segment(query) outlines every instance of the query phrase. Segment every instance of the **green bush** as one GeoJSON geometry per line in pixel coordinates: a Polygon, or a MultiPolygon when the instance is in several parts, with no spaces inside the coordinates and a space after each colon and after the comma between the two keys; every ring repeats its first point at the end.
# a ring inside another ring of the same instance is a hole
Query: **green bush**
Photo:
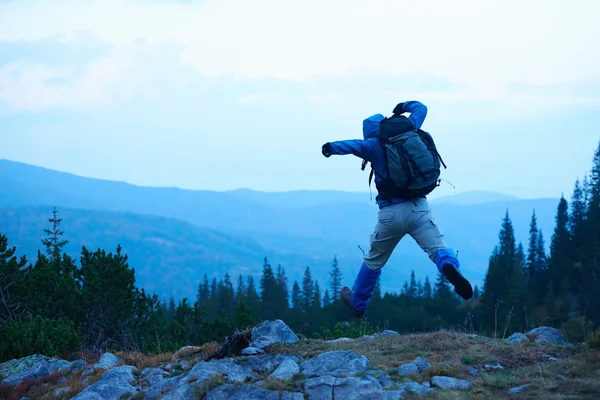
{"type": "Polygon", "coordinates": [[[16,358],[24,357],[35,354],[39,354],[49,356],[61,356],[64,352],[76,350],[79,342],[79,338],[72,321],[62,318],[55,320],[44,318],[38,315],[34,316],[28,315],[16,320],[6,321],[0,328],[0,343],[4,343],[0,348],[0,362],[16,358]]]}
{"type": "Polygon", "coordinates": [[[588,322],[584,316],[574,316],[569,319],[561,324],[560,330],[564,333],[567,339],[571,342],[583,342],[589,332],[593,331],[593,323],[589,321],[588,322]]]}

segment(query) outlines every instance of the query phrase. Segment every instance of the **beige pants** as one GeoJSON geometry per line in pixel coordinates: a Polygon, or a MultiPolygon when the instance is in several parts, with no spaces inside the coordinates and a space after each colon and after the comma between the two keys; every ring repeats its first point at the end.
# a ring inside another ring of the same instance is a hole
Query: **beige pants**
{"type": "Polygon", "coordinates": [[[400,240],[407,234],[411,235],[418,244],[427,254],[432,261],[436,252],[440,249],[448,247],[444,240],[444,236],[433,217],[429,203],[426,199],[417,199],[413,201],[408,201],[379,209],[378,219],[370,239],[370,248],[368,254],[364,258],[365,265],[372,269],[381,269],[386,263],[400,240]]]}

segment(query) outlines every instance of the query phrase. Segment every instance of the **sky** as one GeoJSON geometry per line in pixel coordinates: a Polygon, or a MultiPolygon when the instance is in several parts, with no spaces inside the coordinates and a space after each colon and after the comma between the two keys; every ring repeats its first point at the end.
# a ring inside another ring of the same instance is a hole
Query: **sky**
{"type": "Polygon", "coordinates": [[[429,108],[423,128],[432,134],[449,169],[442,171],[443,184],[432,197],[476,190],[498,191],[522,197],[556,197],[571,194],[575,181],[590,171],[593,154],[600,141],[600,23],[600,1],[499,1],[309,0],[293,1],[273,0],[119,0],[29,1],[0,0],[0,157],[86,176],[145,185],[217,190],[244,188],[269,191],[313,189],[368,191],[368,172],[360,170],[360,160],[352,156],[323,158],[320,147],[327,141],[362,138],[362,119],[378,112],[389,116],[397,102],[419,100],[429,108]]]}

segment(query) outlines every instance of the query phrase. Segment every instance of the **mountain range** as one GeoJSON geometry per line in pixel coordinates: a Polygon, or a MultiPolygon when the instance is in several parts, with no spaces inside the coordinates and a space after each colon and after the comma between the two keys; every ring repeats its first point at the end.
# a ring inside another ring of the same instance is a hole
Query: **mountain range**
{"type": "MultiPolygon", "coordinates": [[[[135,269],[138,285],[164,298],[168,296],[194,298],[197,286],[203,276],[222,278],[227,271],[235,280],[239,273],[259,278],[265,256],[275,268],[279,263],[285,268],[290,285],[296,280],[300,281],[307,265],[324,291],[328,284],[328,274],[334,255],[338,258],[346,284],[351,284],[362,260],[361,248],[366,251],[378,209],[368,194],[331,191],[260,192],[247,189],[222,192],[161,187],[144,187],[126,183],[88,178],[13,161],[0,159],[0,230],[20,252],[34,259],[54,206],[59,210],[65,239],[71,241],[65,251],[77,258],[82,245],[114,251],[119,243],[135,269]]],[[[481,285],[504,215],[508,211],[513,222],[517,238],[526,248],[531,215],[534,209],[548,248],[559,198],[521,199],[500,193],[486,192],[470,192],[431,200],[432,209],[449,245],[457,250],[466,275],[475,284],[481,285]]],[[[382,290],[399,291],[413,268],[417,278],[434,280],[437,270],[411,237],[407,237],[400,244],[384,270],[382,290]]]]}

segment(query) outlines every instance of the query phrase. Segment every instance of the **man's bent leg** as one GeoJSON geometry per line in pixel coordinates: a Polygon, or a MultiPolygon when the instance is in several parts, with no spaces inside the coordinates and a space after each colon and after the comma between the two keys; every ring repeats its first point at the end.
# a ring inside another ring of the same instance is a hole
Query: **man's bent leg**
{"type": "Polygon", "coordinates": [[[460,264],[452,248],[448,247],[444,239],[444,236],[433,217],[427,200],[423,199],[419,199],[416,206],[413,207],[412,220],[409,224],[411,228],[410,234],[435,264],[437,268],[450,282],[455,288],[456,293],[466,300],[470,299],[473,295],[473,291],[470,284],[460,273],[460,264]]]}
{"type": "Polygon", "coordinates": [[[375,228],[370,238],[370,248],[368,253],[365,257],[357,276],[352,290],[348,287],[344,287],[341,294],[343,302],[352,308],[355,316],[362,318],[374,293],[377,280],[380,277],[382,268],[386,264],[399,241],[405,235],[404,228],[404,216],[399,206],[390,206],[380,210],[375,228]]]}

